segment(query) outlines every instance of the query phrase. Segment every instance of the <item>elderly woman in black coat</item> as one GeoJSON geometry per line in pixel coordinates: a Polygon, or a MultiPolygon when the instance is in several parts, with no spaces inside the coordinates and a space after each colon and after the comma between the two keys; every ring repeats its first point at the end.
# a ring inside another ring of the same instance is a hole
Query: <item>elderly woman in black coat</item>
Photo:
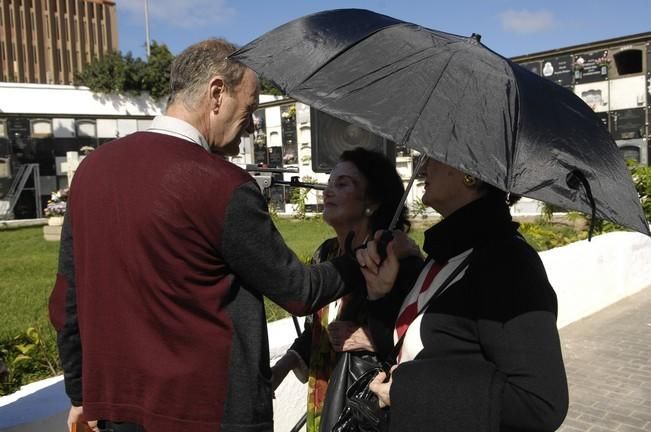
{"type": "Polygon", "coordinates": [[[538,254],[518,232],[518,224],[512,221],[505,193],[439,161],[429,158],[425,171],[425,190],[422,201],[442,215],[444,219],[426,232],[424,247],[427,257],[420,274],[415,274],[410,286],[394,286],[399,266],[397,254],[402,238],[399,233],[387,249],[388,257],[381,262],[374,242],[356,253],[367,282],[370,315],[379,317],[396,307],[391,298],[400,290],[409,291],[400,308],[394,332],[394,342],[401,344],[391,376],[381,373],[369,386],[383,405],[390,406],[390,431],[554,431],[561,425],[568,408],[568,389],[556,323],[557,299],[538,254]]]}

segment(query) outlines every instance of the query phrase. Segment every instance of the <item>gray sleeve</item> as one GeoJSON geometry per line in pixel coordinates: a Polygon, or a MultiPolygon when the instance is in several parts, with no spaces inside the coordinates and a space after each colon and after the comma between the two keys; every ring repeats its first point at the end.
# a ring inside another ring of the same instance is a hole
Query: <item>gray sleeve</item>
{"type": "Polygon", "coordinates": [[[222,243],[222,252],[226,262],[232,271],[246,287],[264,295],[291,313],[297,315],[305,315],[316,310],[342,296],[347,291],[344,279],[342,268],[352,268],[349,262],[344,266],[330,262],[309,266],[305,266],[285,243],[268,213],[265,201],[257,186],[251,181],[236,188],[225,214],[222,243]]]}
{"type": "Polygon", "coordinates": [[[64,372],[65,390],[73,405],[78,406],[82,405],[82,349],[77,316],[77,310],[73,245],[71,221],[69,211],[65,216],[62,231],[59,255],[59,263],[57,283],[63,285],[58,289],[65,289],[65,322],[62,328],[58,331],[57,342],[61,364],[64,372]]]}

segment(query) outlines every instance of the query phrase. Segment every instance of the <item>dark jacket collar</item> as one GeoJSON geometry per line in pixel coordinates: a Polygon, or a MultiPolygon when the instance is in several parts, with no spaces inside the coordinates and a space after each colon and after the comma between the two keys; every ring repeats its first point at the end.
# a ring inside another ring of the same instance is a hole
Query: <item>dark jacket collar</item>
{"type": "Polygon", "coordinates": [[[485,242],[489,239],[507,231],[517,231],[518,224],[512,221],[508,205],[494,198],[482,197],[459,209],[429,229],[425,233],[424,249],[428,256],[438,261],[446,261],[462,252],[485,242]]]}

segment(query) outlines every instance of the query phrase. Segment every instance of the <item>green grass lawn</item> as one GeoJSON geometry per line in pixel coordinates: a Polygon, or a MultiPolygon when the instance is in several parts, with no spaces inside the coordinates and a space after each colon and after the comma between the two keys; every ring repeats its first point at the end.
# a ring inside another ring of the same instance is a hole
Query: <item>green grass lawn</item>
{"type": "Polygon", "coordinates": [[[47,318],[47,303],[54,281],[58,259],[58,242],[48,242],[44,240],[41,227],[31,227],[18,229],[0,231],[0,341],[17,335],[32,326],[47,327],[49,322],[47,318]]]}
{"type": "MultiPolygon", "coordinates": [[[[48,242],[43,239],[41,226],[9,230],[0,230],[0,342],[25,331],[29,327],[48,327],[47,301],[54,282],[58,258],[58,242],[48,242]]],[[[334,235],[333,230],[319,218],[303,220],[276,218],[276,225],[289,245],[302,260],[311,257],[315,248],[324,240],[334,235]]],[[[542,228],[538,225],[525,225],[522,230],[526,237],[539,251],[565,243],[574,232],[567,228],[559,227],[542,228]]],[[[422,246],[424,227],[419,225],[413,228],[410,235],[422,246]]],[[[267,304],[270,321],[287,315],[272,305],[267,304]]]]}
{"type": "MultiPolygon", "coordinates": [[[[49,322],[47,316],[47,303],[55,278],[58,259],[58,242],[44,241],[41,226],[17,229],[0,231],[0,341],[16,336],[30,327],[47,328],[49,322]]],[[[320,219],[302,220],[280,218],[275,220],[278,229],[299,258],[304,259],[311,257],[315,248],[324,240],[334,235],[332,229],[320,219]]],[[[270,321],[287,315],[272,305],[267,304],[270,321]]],[[[422,230],[415,230],[415,238],[422,240],[422,230]]]]}

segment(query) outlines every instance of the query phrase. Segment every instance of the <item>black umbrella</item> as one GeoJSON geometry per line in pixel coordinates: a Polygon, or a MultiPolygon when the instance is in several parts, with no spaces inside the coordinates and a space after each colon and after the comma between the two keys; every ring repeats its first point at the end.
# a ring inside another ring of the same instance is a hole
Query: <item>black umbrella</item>
{"type": "Polygon", "coordinates": [[[232,56],[274,83],[288,95],[304,103],[446,163],[511,193],[522,195],[610,220],[646,234],[650,234],[631,176],[617,147],[606,129],[590,108],[571,92],[517,65],[481,44],[478,36],[463,37],[429,29],[366,10],[342,9],[322,12],[294,20],[269,32],[239,50],[232,56]]]}

